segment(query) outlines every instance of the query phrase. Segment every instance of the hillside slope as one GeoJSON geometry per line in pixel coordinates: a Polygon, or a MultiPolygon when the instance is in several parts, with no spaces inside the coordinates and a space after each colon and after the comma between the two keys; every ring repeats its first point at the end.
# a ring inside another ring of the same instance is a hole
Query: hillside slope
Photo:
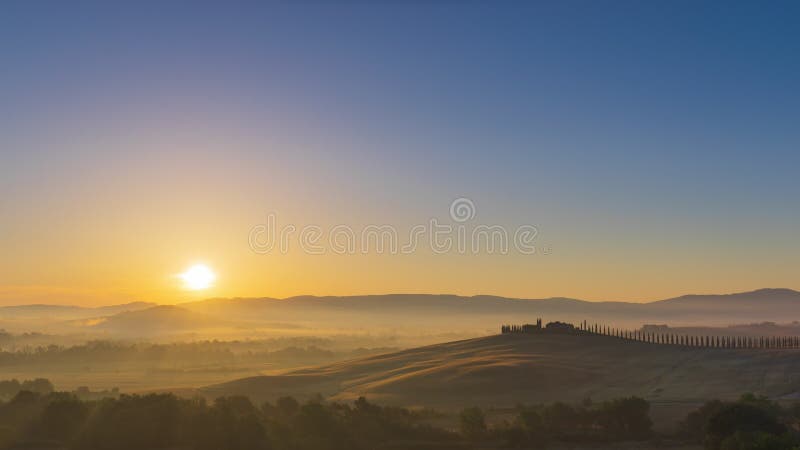
{"type": "Polygon", "coordinates": [[[435,345],[296,371],[280,376],[254,377],[203,388],[207,395],[241,394],[264,400],[287,394],[306,396],[317,392],[335,399],[347,400],[362,395],[389,403],[443,407],[458,407],[475,404],[501,406],[511,406],[520,402],[579,401],[588,397],[596,400],[631,395],[638,395],[659,403],[694,403],[713,398],[734,398],[745,392],[758,392],[774,397],[793,395],[800,389],[800,350],[747,350],[687,348],[622,341],[610,337],[594,336],[500,335],[435,345]]]}

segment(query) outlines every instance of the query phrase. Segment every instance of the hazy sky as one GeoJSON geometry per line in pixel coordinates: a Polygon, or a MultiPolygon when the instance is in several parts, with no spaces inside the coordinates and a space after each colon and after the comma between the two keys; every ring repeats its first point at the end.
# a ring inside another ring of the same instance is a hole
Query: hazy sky
{"type": "Polygon", "coordinates": [[[128,3],[3,2],[0,24],[0,304],[37,302],[103,304],[134,300],[173,302],[210,296],[275,296],[413,292],[503,295],[521,297],[571,296],[590,299],[643,300],[697,292],[727,292],[765,287],[799,288],[800,177],[800,2],[558,2],[521,5],[474,2],[410,2],[393,5],[307,3],[301,6],[239,2],[132,2],[128,3]],[[287,253],[254,254],[247,243],[252,228],[274,211],[279,224],[317,225],[324,231],[343,224],[357,231],[370,224],[391,224],[405,238],[408,230],[433,218],[447,223],[452,200],[470,198],[478,212],[467,225],[537,226],[537,254],[436,254],[427,248],[408,254],[309,255],[292,246],[287,253]],[[200,260],[218,272],[217,286],[203,292],[185,292],[174,275],[200,260]]]}

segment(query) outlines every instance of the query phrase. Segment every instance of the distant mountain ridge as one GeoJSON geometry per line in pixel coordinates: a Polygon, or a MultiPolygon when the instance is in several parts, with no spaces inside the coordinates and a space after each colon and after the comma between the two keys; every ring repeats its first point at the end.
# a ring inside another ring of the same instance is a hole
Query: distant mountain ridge
{"type": "Polygon", "coordinates": [[[690,294],[668,299],[655,301],[650,303],[656,304],[684,302],[713,301],[735,302],[746,301],[751,301],[755,299],[769,299],[773,300],[777,299],[793,301],[800,301],[800,292],[786,288],[763,288],[758,290],[727,294],[690,294]]]}
{"type": "Polygon", "coordinates": [[[521,299],[484,295],[470,296],[415,294],[400,294],[349,296],[297,296],[284,299],[262,298],[213,299],[182,304],[187,309],[251,320],[261,314],[276,315],[282,320],[334,320],[358,317],[384,325],[409,319],[418,324],[440,323],[447,318],[464,322],[492,324],[491,320],[503,320],[520,323],[542,317],[548,320],[595,321],[619,325],[629,322],[718,325],[726,325],[759,321],[774,321],[787,322],[800,319],[800,292],[789,289],[760,289],[755,291],[717,295],[688,295],[645,303],[613,301],[590,301],[559,297],[539,299],[521,299]]]}
{"type": "MultiPolygon", "coordinates": [[[[241,304],[259,302],[313,302],[318,301],[362,299],[397,299],[425,297],[430,298],[435,298],[473,300],[498,300],[556,302],[578,302],[576,303],[647,305],[702,299],[734,300],[745,299],[751,299],[755,297],[775,297],[790,298],[800,301],[800,291],[787,288],[762,288],[757,290],[723,294],[686,294],[681,296],[644,302],[636,302],[613,300],[586,300],[568,297],[523,298],[517,297],[509,297],[481,294],[470,296],[463,296],[451,294],[409,294],[405,293],[391,294],[376,294],[345,296],[328,296],[300,295],[283,298],[269,297],[221,297],[181,303],[179,306],[213,302],[232,302],[241,304]]],[[[118,304],[95,307],[86,307],[75,305],[46,304],[42,303],[0,306],[0,313],[4,313],[19,310],[42,310],[51,309],[55,310],[112,311],[121,312],[149,308],[159,304],[151,302],[138,301],[122,304],[118,304]]]]}
{"type": "MultiPolygon", "coordinates": [[[[629,327],[655,323],[689,326],[720,326],[767,321],[786,323],[800,319],[800,292],[789,289],[760,289],[755,291],[717,295],[687,295],[645,303],[610,301],[590,301],[559,297],[539,299],[523,299],[484,295],[469,296],[421,294],[398,294],[351,296],[297,296],[284,299],[268,298],[218,298],[184,303],[165,309],[164,305],[142,302],[94,308],[72,306],[30,305],[0,307],[0,319],[48,317],[70,320],[108,318],[97,322],[122,323],[121,315],[131,327],[133,321],[166,323],[171,320],[185,324],[195,322],[207,325],[212,321],[255,325],[266,322],[300,323],[313,328],[329,327],[333,328],[414,327],[426,328],[447,326],[464,329],[493,329],[501,323],[527,323],[541,317],[546,320],[584,321],[629,327]],[[191,320],[185,318],[193,313],[198,314],[191,320]]],[[[151,327],[146,323],[141,323],[144,328],[151,327]]]]}

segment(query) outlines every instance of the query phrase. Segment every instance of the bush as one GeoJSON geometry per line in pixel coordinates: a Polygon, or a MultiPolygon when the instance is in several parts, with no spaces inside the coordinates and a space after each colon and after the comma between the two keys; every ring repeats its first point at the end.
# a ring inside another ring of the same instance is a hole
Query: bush
{"type": "Polygon", "coordinates": [[[682,423],[681,428],[683,434],[694,442],[701,443],[704,441],[706,433],[706,427],[709,420],[724,408],[725,404],[718,400],[713,400],[706,403],[697,410],[690,412],[682,423]]]}
{"type": "Polygon", "coordinates": [[[721,450],[723,442],[739,432],[741,438],[733,438],[737,442],[742,442],[743,436],[766,434],[773,435],[780,435],[786,432],[786,427],[778,421],[774,414],[750,403],[740,403],[726,404],[715,414],[709,418],[706,427],[705,447],[710,450],[721,450]]]}
{"type": "Polygon", "coordinates": [[[649,403],[643,399],[635,396],[634,397],[618,399],[608,402],[604,402],[598,412],[596,422],[604,431],[606,437],[612,440],[640,440],[649,437],[652,432],[652,422],[649,416],[649,403]]]}

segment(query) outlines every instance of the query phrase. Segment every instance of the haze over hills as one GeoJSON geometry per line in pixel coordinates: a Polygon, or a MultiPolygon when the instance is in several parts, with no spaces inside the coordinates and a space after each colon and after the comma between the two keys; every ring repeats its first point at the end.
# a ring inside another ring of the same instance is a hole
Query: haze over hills
{"type": "Polygon", "coordinates": [[[19,333],[27,332],[70,333],[77,331],[75,327],[82,328],[88,320],[104,318],[127,312],[144,310],[158,306],[154,303],[144,302],[134,302],[125,304],[96,307],[86,307],[67,305],[59,305],[37,304],[8,306],[0,307],[0,329],[19,333]]]}
{"type": "MultiPolygon", "coordinates": [[[[425,373],[453,381],[452,386],[509,367],[524,367],[512,377],[540,373],[543,381],[555,373],[540,364],[543,358],[564,367],[560,382],[582,379],[582,364],[583,352],[558,343],[540,348],[533,346],[510,348],[504,338],[489,337],[487,341],[462,341],[497,334],[502,323],[532,323],[539,317],[576,323],[585,320],[637,330],[648,324],[668,324],[671,334],[783,336],[800,334],[800,324],[794,323],[800,304],[800,293],[783,289],[714,296],[687,296],[645,304],[617,302],[591,302],[562,298],[530,300],[486,296],[464,297],[449,295],[400,295],[333,297],[302,296],[283,300],[255,298],[217,299],[174,305],[154,305],[143,303],[94,308],[37,305],[0,308],[0,329],[11,323],[15,327],[0,335],[0,348],[5,352],[51,346],[78,345],[76,350],[64,349],[64,355],[100,352],[94,346],[79,347],[97,341],[128,345],[134,342],[163,344],[223,341],[244,343],[236,351],[257,353],[237,361],[234,373],[229,364],[197,357],[160,375],[161,386],[198,386],[229,379],[330,362],[336,359],[394,349],[411,349],[388,360],[400,362],[397,367],[383,370],[368,360],[269,378],[264,383],[299,387],[299,391],[313,390],[333,395],[366,392],[373,396],[404,399],[405,394],[393,390],[403,379],[426,384],[425,373]],[[376,383],[353,383],[354,389],[342,389],[342,383],[370,378],[376,383]],[[276,352],[286,350],[291,359],[275,365],[276,352]],[[507,348],[495,354],[484,348],[487,343],[507,348]],[[420,372],[403,370],[407,365],[428,368],[420,372]],[[459,342],[430,347],[432,353],[418,347],[455,341],[459,342]],[[442,372],[444,367],[459,368],[455,373],[442,372]],[[754,324],[763,320],[778,322],[754,324]]],[[[138,378],[148,370],[168,370],[146,361],[128,366],[124,375],[115,375],[99,362],[91,366],[83,362],[67,366],[50,365],[49,374],[59,382],[107,386],[143,386],[138,378]],[[106,373],[100,381],[93,373],[106,373]]],[[[8,355],[7,372],[19,377],[38,376],[45,366],[18,356],[8,355]]],[[[610,367],[634,369],[614,360],[639,347],[626,344],[621,353],[601,345],[596,350],[610,367]]],[[[659,348],[659,371],[671,360],[676,364],[685,362],[683,350],[659,348]]],[[[758,376],[763,380],[784,372],[779,368],[758,376]]],[[[751,380],[733,388],[762,388],[751,380]]],[[[626,384],[616,379],[600,377],[598,383],[626,384]]],[[[643,353],[642,367],[652,364],[643,353]]],[[[708,354],[711,361],[722,353],[708,354]]]]}
{"type": "Polygon", "coordinates": [[[44,318],[77,319],[111,315],[123,312],[140,310],[156,306],[155,303],[139,301],[124,304],[95,307],[85,307],[70,305],[33,304],[6,306],[0,307],[0,317],[5,318],[44,318]]]}
{"type": "Polygon", "coordinates": [[[86,324],[90,328],[97,330],[112,331],[118,334],[127,334],[136,336],[141,334],[170,333],[183,330],[199,330],[229,325],[224,321],[202,313],[194,312],[174,305],[161,305],[143,309],[123,312],[102,318],[89,319],[86,324]]]}
{"type": "Polygon", "coordinates": [[[689,295],[646,303],[610,302],[594,302],[568,298],[518,299],[490,296],[472,296],[404,294],[334,297],[299,296],[285,299],[263,298],[212,299],[186,303],[171,307],[143,302],[94,308],[47,305],[25,305],[0,308],[0,326],[23,330],[27,326],[34,330],[53,328],[59,330],[81,328],[87,331],[119,332],[125,334],[140,332],[143,336],[161,329],[183,330],[192,328],[249,327],[368,330],[374,328],[429,330],[477,333],[472,336],[491,334],[502,323],[530,323],[541,317],[546,321],[559,320],[577,323],[582,320],[627,328],[638,328],[646,324],[667,324],[671,326],[724,326],[762,322],[776,322],[785,324],[800,320],[800,292],[788,289],[763,289],[755,291],[723,295],[689,295]],[[446,320],[451,325],[445,330],[440,326],[446,320]]]}

